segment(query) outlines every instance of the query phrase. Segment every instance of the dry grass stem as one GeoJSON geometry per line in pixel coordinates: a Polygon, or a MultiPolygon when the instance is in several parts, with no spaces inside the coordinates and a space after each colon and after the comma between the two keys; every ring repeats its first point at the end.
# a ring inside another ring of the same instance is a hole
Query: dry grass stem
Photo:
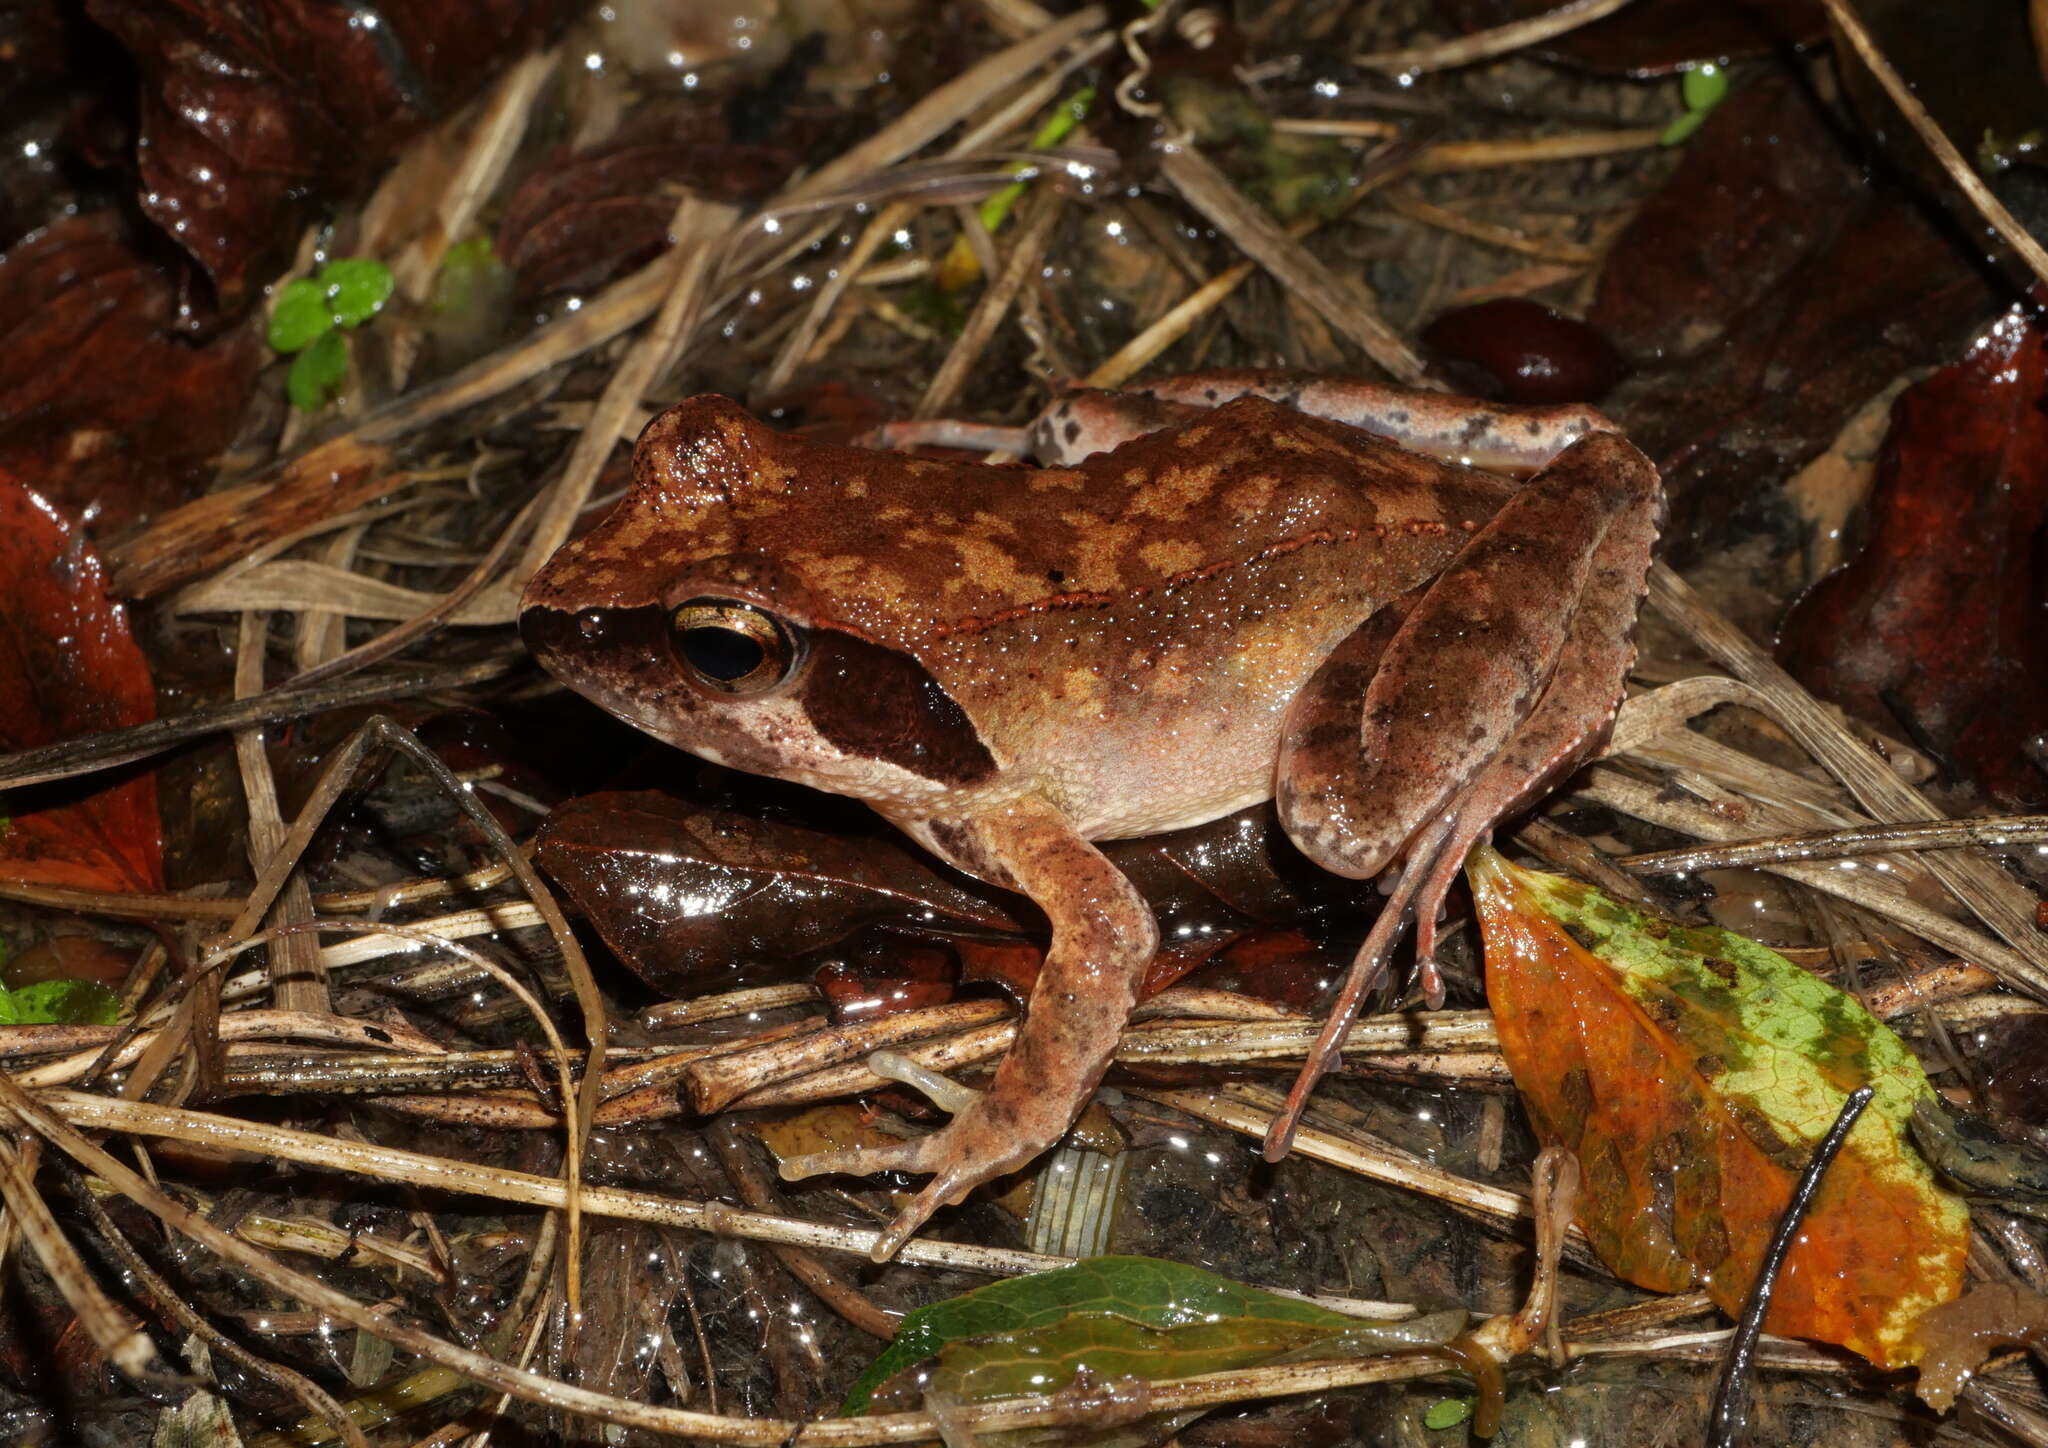
{"type": "Polygon", "coordinates": [[[1619,857],[1614,864],[1640,875],[1692,874],[1705,870],[1755,866],[1792,861],[1843,858],[1890,852],[1977,846],[1995,848],[2048,843],[2048,815],[1967,818],[1927,824],[1873,824],[1729,844],[1657,851],[1619,857]]]}
{"type": "Polygon", "coordinates": [[[610,378],[591,417],[537,515],[513,586],[491,592],[484,601],[495,605],[485,621],[508,622],[517,616],[517,588],[541,567],[569,535],[626,423],[654,382],[668,370],[696,326],[714,270],[720,261],[738,214],[732,207],[688,195],[677,207],[667,231],[675,240],[667,255],[672,275],[653,325],[633,343],[610,378]]]}
{"type": "Polygon", "coordinates": [[[1243,253],[1273,274],[1281,285],[1358,346],[1389,375],[1409,385],[1423,384],[1427,372],[1421,358],[1380,316],[1354,280],[1341,279],[1243,194],[1195,149],[1175,147],[1160,155],[1160,171],[1186,202],[1218,228],[1243,253]]]}
{"type": "MultiPolygon", "coordinates": [[[[246,847],[250,863],[259,873],[283,842],[285,830],[261,725],[236,732],[234,746],[246,804],[248,835],[246,847]]],[[[286,1011],[319,1014],[328,1010],[327,982],[316,939],[292,932],[266,960],[275,1008],[286,1011]]],[[[270,616],[257,611],[242,614],[235,656],[234,696],[242,699],[263,692],[270,616]]],[[[269,917],[275,926],[298,925],[312,918],[311,890],[303,875],[294,872],[286,881],[269,917]]]]}
{"type": "MultiPolygon", "coordinates": [[[[1853,793],[1869,813],[1885,824],[1938,820],[1942,813],[1733,625],[1701,604],[1691,587],[1662,563],[1653,565],[1650,576],[1650,601],[1722,666],[1769,697],[1771,716],[1853,793]]],[[[2013,987],[2037,998],[2048,998],[2048,941],[2034,925],[2035,897],[1980,851],[1930,851],[1916,857],[1937,875],[1963,905],[1974,912],[2013,948],[1998,953],[2003,965],[1994,965],[2013,987]]]]}
{"type": "Polygon", "coordinates": [[[1283,118],[1275,118],[1270,124],[1274,133],[1313,136],[1331,136],[1348,139],[1383,140],[1398,136],[1403,132],[1398,123],[1365,119],[1319,118],[1283,118]]]}
{"type": "Polygon", "coordinates": [[[1361,67],[1408,75],[1459,67],[1503,56],[1545,42],[1618,12],[1631,0],[1575,0],[1545,13],[1433,44],[1353,56],[1351,63],[1361,67]]]}
{"type": "Polygon", "coordinates": [[[1024,206],[1024,218],[1012,240],[1010,252],[999,272],[994,272],[954,344],[933,375],[911,416],[918,419],[940,416],[955,405],[973,367],[1010,310],[1028,277],[1039,265],[1065,210],[1065,197],[1041,184],[1033,189],[1024,206]]]}
{"type": "MultiPolygon", "coordinates": [[[[1788,863],[1762,866],[1768,871],[1842,899],[1891,920],[1945,950],[1993,970],[2008,981],[2030,978],[2032,963],[1999,942],[1915,901],[1898,885],[1869,870],[1849,868],[1839,863],[1788,863]]],[[[1711,803],[1693,804],[1669,798],[1664,790],[1609,769],[1597,768],[1584,775],[1575,787],[1576,794],[1650,823],[1708,840],[1729,841],[1740,838],[1751,828],[1727,812],[1744,808],[1741,799],[1724,791],[1712,791],[1711,803]]]]}
{"type": "MultiPolygon", "coordinates": [[[[52,1091],[40,1097],[57,1116],[86,1129],[189,1141],[252,1152],[314,1168],[462,1194],[494,1202],[547,1209],[564,1208],[567,1194],[561,1179],[479,1165],[202,1112],[120,1100],[95,1093],[52,1091]]],[[[628,1189],[583,1186],[582,1210],[590,1216],[636,1221],[764,1242],[779,1242],[864,1256],[871,1252],[880,1232],[750,1211],[715,1202],[695,1202],[628,1189]]],[[[1067,1260],[1014,1250],[912,1239],[898,1256],[904,1262],[995,1276],[1022,1275],[1067,1264],[1067,1260]]]]}
{"type": "Polygon", "coordinates": [[[1479,221],[1406,192],[1397,190],[1386,193],[1385,202],[1389,209],[1420,223],[1493,246],[1522,254],[1575,266],[1588,266],[1597,262],[1603,253],[1598,248],[1574,243],[1529,236],[1512,228],[1479,221]]]}
{"type": "Polygon", "coordinates": [[[1434,143],[1422,149],[1411,162],[1410,170],[1423,174],[1585,160],[1652,148],[1662,144],[1663,127],[1649,127],[1500,140],[1448,141],[1434,143]]]}

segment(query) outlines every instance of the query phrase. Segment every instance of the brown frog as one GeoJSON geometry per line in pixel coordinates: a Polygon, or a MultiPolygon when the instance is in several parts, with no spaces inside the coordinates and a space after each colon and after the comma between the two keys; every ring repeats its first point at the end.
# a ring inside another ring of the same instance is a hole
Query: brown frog
{"type": "MultiPolygon", "coordinates": [[[[633,492],[591,533],[557,552],[526,589],[520,624],[532,651],[564,682],[645,731],[712,760],[862,799],[954,867],[1032,898],[1052,923],[1051,947],[1017,1039],[986,1090],[936,1133],[893,1146],[785,1162],[784,1175],[895,1170],[933,1174],[875,1249],[885,1259],[942,1204],[1029,1160],[1061,1137],[1102,1077],[1157,941],[1153,915],[1092,842],[1180,829],[1270,798],[1301,851],[1337,874],[1368,879],[1400,861],[1405,868],[1293,1097],[1297,1111],[1409,916],[1416,919],[1426,994],[1441,998],[1430,958],[1438,906],[1472,844],[1594,747],[1619,700],[1663,497],[1655,466],[1587,409],[1517,409],[1397,389],[1250,373],[1210,373],[1153,385],[1139,395],[1077,393],[1057,401],[1027,433],[1047,467],[995,466],[906,457],[782,436],[724,397],[695,397],[655,418],[638,442],[633,492]],[[1534,474],[1521,486],[1463,460],[1534,474]]],[[[1293,1113],[1268,1138],[1268,1155],[1284,1152],[1293,1113]]]]}

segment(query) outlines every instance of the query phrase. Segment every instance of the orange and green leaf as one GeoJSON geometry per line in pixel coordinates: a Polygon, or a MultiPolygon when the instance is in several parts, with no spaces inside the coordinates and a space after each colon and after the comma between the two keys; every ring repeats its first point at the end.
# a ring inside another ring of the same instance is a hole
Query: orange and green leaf
{"type": "Polygon", "coordinates": [[[1736,1313],[1806,1160],[1852,1090],[1869,1083],[1876,1096],[1827,1176],[1773,1294],[1767,1330],[1845,1345],[1885,1368],[1911,1364],[1920,1352],[1912,1329],[1923,1312],[1961,1292],[1969,1227],[1963,1200],[1939,1186],[1904,1132],[1914,1104],[1932,1091],[1917,1061],[1896,1036],[1849,997],[1756,943],[1723,930],[1687,928],[1629,909],[1572,880],[1520,869],[1489,849],[1473,854],[1468,871],[1484,935],[1489,997],[1503,1051],[1542,1139],[1574,1151],[1585,1177],[1579,1218],[1601,1259],[1626,1280],[1669,1293],[1701,1285],[1726,1312],[1736,1313]]]}

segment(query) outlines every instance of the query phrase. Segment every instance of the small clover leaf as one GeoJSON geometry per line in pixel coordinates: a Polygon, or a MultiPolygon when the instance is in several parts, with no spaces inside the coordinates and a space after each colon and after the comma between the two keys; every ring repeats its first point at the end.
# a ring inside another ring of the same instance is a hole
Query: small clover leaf
{"type": "Polygon", "coordinates": [[[392,294],[395,282],[389,267],[371,258],[343,258],[327,263],[319,276],[334,323],[349,330],[358,327],[377,313],[392,294]]]}
{"type": "Polygon", "coordinates": [[[287,378],[287,393],[294,407],[307,412],[317,411],[330,399],[346,375],[348,364],[348,343],[341,333],[329,330],[317,337],[295,357],[287,378]]]}
{"type": "Polygon", "coordinates": [[[269,345],[276,351],[289,354],[299,352],[333,327],[334,320],[327,301],[325,288],[314,280],[302,278],[288,283],[280,292],[272,311],[268,331],[269,345]]]}
{"type": "Polygon", "coordinates": [[[1680,144],[1697,132],[1712,112],[1729,93],[1729,82],[1726,69],[1711,63],[1703,63],[1684,71],[1681,81],[1681,97],[1687,109],[1670,123],[1660,138],[1661,145],[1672,146],[1680,144]]]}

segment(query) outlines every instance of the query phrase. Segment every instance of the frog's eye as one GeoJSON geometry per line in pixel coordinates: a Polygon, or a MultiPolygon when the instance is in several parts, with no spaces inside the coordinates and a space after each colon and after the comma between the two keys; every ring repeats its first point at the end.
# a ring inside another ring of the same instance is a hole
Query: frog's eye
{"type": "Polygon", "coordinates": [[[713,598],[697,598],[677,606],[671,617],[673,647],[678,657],[702,683],[723,693],[746,694],[758,692],[784,680],[796,663],[797,647],[787,624],[772,614],[747,604],[713,598]]]}

